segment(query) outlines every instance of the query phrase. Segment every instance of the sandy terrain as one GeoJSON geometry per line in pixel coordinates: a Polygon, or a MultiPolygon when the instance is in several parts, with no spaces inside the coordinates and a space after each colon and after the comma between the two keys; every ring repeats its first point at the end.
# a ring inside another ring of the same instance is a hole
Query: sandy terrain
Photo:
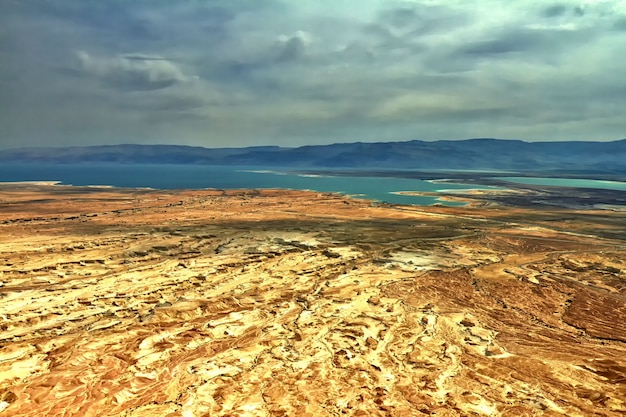
{"type": "Polygon", "coordinates": [[[626,405],[626,212],[602,210],[524,209],[500,206],[436,207],[388,207],[328,194],[293,191],[159,191],[69,187],[41,184],[12,184],[0,188],[0,416],[624,416],[626,405]]]}

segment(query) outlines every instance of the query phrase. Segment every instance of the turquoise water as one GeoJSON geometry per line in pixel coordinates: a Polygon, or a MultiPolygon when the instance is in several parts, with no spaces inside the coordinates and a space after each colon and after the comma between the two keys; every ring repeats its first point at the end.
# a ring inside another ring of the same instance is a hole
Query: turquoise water
{"type": "Polygon", "coordinates": [[[626,190],[626,182],[608,181],[599,180],[577,179],[549,178],[538,178],[516,177],[498,177],[497,179],[518,183],[534,185],[557,186],[567,187],[590,188],[616,190],[626,190]]]}
{"type": "Polygon", "coordinates": [[[74,185],[105,185],[121,187],[147,187],[159,189],[204,188],[230,189],[253,188],[269,188],[306,189],[324,192],[338,192],[357,197],[399,204],[430,205],[437,202],[448,205],[463,205],[459,203],[441,202],[434,197],[411,196],[391,194],[398,191],[423,191],[434,192],[440,189],[470,189],[481,188],[474,185],[448,184],[435,184],[421,180],[383,177],[342,177],[312,176],[266,171],[252,167],[224,167],[193,165],[90,165],[2,164],[0,168],[0,181],[59,181],[63,184],[74,185]]]}

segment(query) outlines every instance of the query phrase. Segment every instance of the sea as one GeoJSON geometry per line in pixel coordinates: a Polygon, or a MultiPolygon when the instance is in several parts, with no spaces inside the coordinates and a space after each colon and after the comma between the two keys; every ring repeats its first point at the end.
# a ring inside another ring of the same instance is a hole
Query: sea
{"type": "MultiPolygon", "coordinates": [[[[265,167],[237,166],[176,165],[126,164],[73,164],[66,165],[10,163],[0,165],[0,182],[33,181],[54,181],[64,185],[130,187],[161,189],[289,189],[341,193],[354,198],[360,198],[396,204],[423,205],[440,204],[450,206],[464,205],[464,203],[441,200],[436,196],[423,196],[396,194],[400,192],[423,192],[434,193],[445,191],[480,189],[502,189],[498,187],[470,184],[462,184],[414,179],[387,177],[312,175],[295,172],[290,168],[269,170],[265,167]]],[[[626,190],[626,182],[582,179],[512,177],[495,177],[493,178],[515,183],[620,190],[626,190]]]]}
{"type": "Polygon", "coordinates": [[[48,164],[21,164],[14,163],[0,165],[0,182],[31,181],[56,181],[62,184],[79,186],[98,185],[121,187],[135,187],[161,189],[290,189],[341,193],[354,198],[361,198],[396,204],[421,205],[441,204],[451,206],[463,205],[463,203],[440,200],[435,196],[418,196],[395,194],[402,191],[425,192],[436,192],[441,190],[491,189],[495,187],[446,183],[440,184],[422,180],[384,177],[357,177],[310,175],[297,173],[287,170],[268,170],[264,168],[243,166],[163,165],[139,164],[135,165],[103,164],[52,165],[48,164]]]}

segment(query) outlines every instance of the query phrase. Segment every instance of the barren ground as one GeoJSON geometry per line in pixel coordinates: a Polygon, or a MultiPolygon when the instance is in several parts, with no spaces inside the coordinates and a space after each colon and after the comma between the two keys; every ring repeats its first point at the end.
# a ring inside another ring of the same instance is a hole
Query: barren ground
{"type": "Polygon", "coordinates": [[[626,213],[605,210],[525,209],[499,206],[473,207],[374,207],[368,202],[335,195],[295,191],[153,191],[15,184],[0,187],[0,416],[469,416],[623,416],[626,409],[626,213]]]}

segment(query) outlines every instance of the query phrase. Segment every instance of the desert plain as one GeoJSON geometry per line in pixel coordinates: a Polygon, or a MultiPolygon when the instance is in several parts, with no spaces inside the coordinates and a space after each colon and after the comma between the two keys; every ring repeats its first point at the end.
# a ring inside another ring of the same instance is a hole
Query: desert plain
{"type": "Polygon", "coordinates": [[[283,190],[192,190],[166,191],[32,184],[7,184],[0,186],[0,416],[608,416],[626,415],[626,211],[578,210],[553,207],[531,208],[478,204],[461,207],[390,206],[333,194],[283,190]]]}

